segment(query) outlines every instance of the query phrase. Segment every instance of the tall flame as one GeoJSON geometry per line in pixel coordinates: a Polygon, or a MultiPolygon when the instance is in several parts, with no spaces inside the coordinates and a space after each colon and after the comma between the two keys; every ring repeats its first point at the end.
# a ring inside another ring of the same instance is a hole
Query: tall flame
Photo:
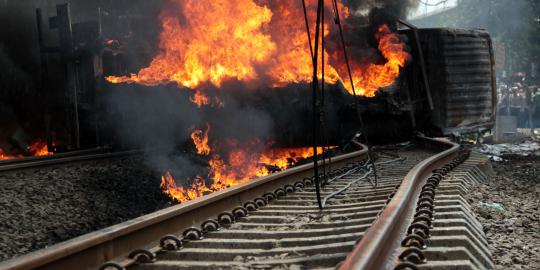
{"type": "Polygon", "coordinates": [[[175,82],[180,86],[194,88],[204,82],[210,82],[219,87],[224,79],[252,80],[257,78],[255,66],[268,60],[272,52],[276,50],[275,45],[271,40],[269,36],[262,33],[261,28],[270,22],[273,13],[267,8],[256,4],[251,0],[172,0],[173,10],[165,9],[161,15],[162,31],[160,37],[160,47],[162,51],[154,58],[149,67],[143,69],[137,74],[125,77],[107,77],[110,82],[134,82],[146,85],[155,85],[170,82],[175,82]],[[182,24],[179,19],[179,14],[182,14],[182,24]]]}
{"type": "MultiPolygon", "coordinates": [[[[366,67],[361,65],[352,66],[353,81],[357,94],[364,96],[371,97],[375,96],[376,92],[379,88],[387,87],[391,85],[399,75],[400,69],[405,66],[410,57],[406,50],[406,46],[401,40],[398,34],[392,33],[387,25],[381,25],[375,35],[376,40],[379,42],[378,48],[379,50],[387,61],[383,64],[370,64],[366,67]]],[[[352,94],[352,90],[350,80],[344,80],[344,84],[347,90],[352,94]]],[[[346,66],[342,65],[339,69],[344,72],[346,71],[346,66]]]]}
{"type": "MultiPolygon", "coordinates": [[[[207,82],[219,88],[225,80],[254,81],[264,81],[275,87],[282,86],[291,83],[310,82],[312,73],[312,64],[301,4],[286,0],[171,0],[161,14],[160,51],[146,68],[141,69],[138,73],[127,76],[110,76],[106,78],[111,83],[136,83],[151,86],[173,82],[181,87],[196,88],[207,82]]],[[[359,94],[370,97],[375,95],[376,90],[389,85],[399,76],[399,68],[404,66],[409,57],[404,44],[396,33],[391,33],[389,27],[383,24],[375,35],[379,44],[378,49],[386,60],[385,64],[363,63],[353,65],[353,82],[359,94]]],[[[325,62],[325,82],[335,83],[341,80],[348,91],[352,94],[352,90],[343,56],[338,63],[325,62]]],[[[316,1],[306,1],[312,27],[316,6],[316,1]]],[[[349,9],[340,3],[339,8],[345,19],[349,16],[349,9]]],[[[324,36],[329,36],[331,24],[324,24],[324,36]]],[[[326,48],[322,52],[328,60],[329,54],[326,48]]],[[[200,106],[205,99],[199,99],[196,103],[200,106]]],[[[327,7],[327,14],[331,14],[331,7],[327,7]]],[[[340,49],[332,53],[343,53],[340,49]]]]}

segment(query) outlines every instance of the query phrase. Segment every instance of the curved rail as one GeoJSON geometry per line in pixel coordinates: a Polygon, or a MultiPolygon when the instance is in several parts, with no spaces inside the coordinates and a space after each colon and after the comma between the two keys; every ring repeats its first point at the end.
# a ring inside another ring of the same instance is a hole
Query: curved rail
{"type": "MultiPolygon", "coordinates": [[[[116,225],[69,240],[35,252],[12,259],[0,264],[0,269],[10,270],[31,269],[94,269],[104,262],[129,254],[129,252],[142,247],[152,247],[159,246],[156,240],[168,234],[177,233],[201,223],[213,217],[218,213],[227,211],[229,212],[240,204],[251,200],[268,192],[281,188],[295,179],[312,176],[313,164],[305,164],[233,187],[207,195],[203,197],[165,209],[116,225]]],[[[343,165],[363,158],[368,148],[362,145],[362,150],[331,158],[334,166],[343,165]]],[[[322,160],[318,162],[322,165],[322,160]]]]}
{"type": "Polygon", "coordinates": [[[401,240],[406,235],[406,231],[409,224],[420,193],[420,188],[424,183],[427,177],[434,169],[447,162],[457,155],[460,146],[452,142],[422,137],[418,139],[423,143],[426,143],[436,147],[442,147],[447,149],[417,164],[407,175],[394,196],[385,209],[381,213],[379,217],[372,225],[339,268],[340,270],[353,269],[391,269],[395,266],[401,240]]]}

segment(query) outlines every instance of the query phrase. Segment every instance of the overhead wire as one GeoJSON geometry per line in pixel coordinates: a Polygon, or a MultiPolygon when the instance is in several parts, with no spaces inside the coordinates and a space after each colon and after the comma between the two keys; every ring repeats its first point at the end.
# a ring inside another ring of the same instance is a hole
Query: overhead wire
{"type": "Polygon", "coordinates": [[[353,92],[353,96],[355,97],[355,103],[363,136],[365,141],[368,148],[367,154],[372,163],[373,170],[375,181],[375,188],[378,184],[378,178],[376,169],[373,164],[374,160],[372,158],[371,148],[369,142],[362,114],[360,110],[360,107],[358,103],[356,90],[355,88],[349,61],[343,32],[339,14],[339,8],[336,0],[332,0],[332,4],[334,12],[334,18],[335,22],[338,26],[341,41],[343,49],[343,52],[346,64],[350,82],[351,87],[353,92]]]}
{"type": "Polygon", "coordinates": [[[305,3],[305,0],[302,0],[303,10],[305,22],[307,35],[308,36],[308,40],[310,52],[311,57],[313,63],[313,56],[314,58],[313,51],[312,42],[311,37],[309,25],[309,19],[308,21],[307,11],[305,3]]]}
{"type": "MultiPolygon", "coordinates": [[[[325,119],[324,108],[325,104],[324,83],[324,79],[325,75],[324,68],[325,65],[324,60],[324,53],[322,53],[322,65],[321,72],[322,76],[321,93],[321,103],[320,105],[322,109],[318,114],[319,114],[321,125],[321,138],[324,143],[322,152],[323,156],[323,160],[322,160],[324,180],[326,182],[327,177],[327,173],[326,158],[324,155],[326,153],[328,157],[328,171],[331,171],[332,157],[332,153],[330,153],[328,134],[325,124],[325,119]]],[[[306,30],[310,52],[310,55],[312,59],[312,63],[314,63],[313,45],[312,44],[309,22],[306,5],[304,0],[302,2],[306,30]]],[[[322,17],[321,19],[323,27],[323,33],[321,37],[322,41],[322,49],[325,45],[324,36],[324,21],[325,17],[324,10],[325,10],[323,5],[322,12],[322,17]]]]}
{"type": "Polygon", "coordinates": [[[323,148],[323,157],[324,179],[323,184],[326,184],[328,177],[329,172],[332,170],[332,153],[330,153],[331,150],[329,142],[329,136],[327,127],[326,122],[326,113],[325,106],[326,108],[325,89],[325,56],[324,52],[325,44],[325,29],[324,31],[325,23],[325,13],[324,2],[323,0],[322,17],[322,45],[321,45],[323,49],[321,53],[321,73],[322,77],[321,82],[321,104],[320,118],[322,139],[324,143],[323,148]],[[326,157],[328,157],[328,163],[326,163],[326,157]]]}
{"type": "MultiPolygon", "coordinates": [[[[318,156],[317,152],[318,138],[318,121],[319,117],[317,112],[318,112],[317,92],[318,86],[318,80],[317,76],[318,66],[319,40],[321,17],[321,10],[323,6],[323,0],[318,0],[316,25],[314,47],[313,54],[313,86],[312,97],[313,105],[312,103],[313,115],[313,149],[314,153],[313,157],[314,167],[314,177],[316,189],[316,194],[318,205],[320,210],[322,210],[322,204],[320,192],[320,185],[318,169],[318,156]]],[[[307,12],[305,12],[305,17],[307,17],[307,12]]],[[[302,0],[303,2],[306,0],[302,0]]],[[[308,30],[309,33],[309,27],[308,30]]]]}
{"type": "Polygon", "coordinates": [[[323,6],[321,10],[321,24],[322,26],[321,43],[321,96],[320,103],[318,107],[318,111],[317,113],[319,118],[319,122],[321,127],[321,139],[323,143],[322,152],[322,159],[323,177],[323,181],[322,186],[326,180],[327,173],[326,170],[326,159],[324,154],[325,150],[325,144],[327,143],[325,134],[326,132],[324,120],[324,89],[325,85],[324,76],[324,65],[325,67],[324,56],[325,41],[324,32],[324,27],[325,15],[324,0],[323,1],[323,6]]]}

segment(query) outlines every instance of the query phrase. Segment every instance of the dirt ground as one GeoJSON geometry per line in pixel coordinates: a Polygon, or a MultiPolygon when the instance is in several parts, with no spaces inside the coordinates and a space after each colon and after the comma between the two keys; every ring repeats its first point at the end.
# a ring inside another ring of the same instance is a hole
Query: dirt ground
{"type": "Polygon", "coordinates": [[[492,162],[495,174],[490,180],[476,188],[470,195],[468,199],[473,207],[483,226],[484,231],[488,237],[489,247],[492,253],[497,269],[540,269],[540,161],[540,156],[533,156],[525,157],[513,155],[503,156],[504,161],[492,162]]]}

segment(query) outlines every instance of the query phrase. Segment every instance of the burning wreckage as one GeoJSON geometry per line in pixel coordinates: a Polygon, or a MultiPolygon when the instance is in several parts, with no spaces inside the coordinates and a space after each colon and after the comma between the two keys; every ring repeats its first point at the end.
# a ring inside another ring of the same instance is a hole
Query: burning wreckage
{"type": "Polygon", "coordinates": [[[48,147],[59,151],[108,145],[119,148],[179,144],[195,145],[196,152],[208,162],[208,175],[192,177],[190,189],[177,185],[169,171],[162,176],[162,186],[171,197],[183,201],[282,169],[314,154],[312,133],[313,103],[311,84],[313,77],[313,48],[321,47],[317,78],[323,82],[317,90],[318,101],[316,105],[322,129],[318,152],[329,146],[344,145],[360,131],[360,116],[364,119],[366,136],[375,143],[408,140],[416,131],[435,136],[488,130],[493,126],[496,101],[493,52],[489,34],[479,30],[443,29],[419,29],[400,19],[406,9],[406,3],[386,3],[380,8],[372,8],[365,12],[357,5],[329,1],[322,10],[323,32],[319,46],[314,46],[317,2],[302,1],[236,0],[225,1],[193,0],[169,0],[160,4],[160,8],[134,11],[106,5],[97,9],[97,20],[73,22],[69,4],[57,5],[55,16],[48,18],[38,9],[36,13],[40,46],[43,89],[61,98],[48,100],[46,123],[48,147]],[[50,39],[58,39],[58,45],[50,46],[50,39]],[[53,72],[58,81],[48,79],[53,72]],[[344,37],[345,49],[339,37],[344,37]]]}

